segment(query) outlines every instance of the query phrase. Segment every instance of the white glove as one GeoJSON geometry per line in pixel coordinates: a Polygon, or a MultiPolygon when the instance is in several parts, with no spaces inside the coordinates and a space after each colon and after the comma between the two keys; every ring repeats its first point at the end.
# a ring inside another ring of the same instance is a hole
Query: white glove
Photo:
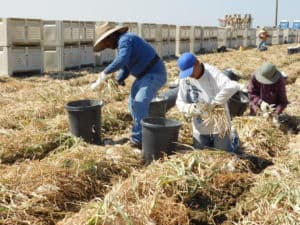
{"type": "Polygon", "coordinates": [[[273,123],[277,128],[280,127],[280,123],[277,116],[274,116],[272,120],[273,123]]]}
{"type": "Polygon", "coordinates": [[[101,72],[97,80],[95,80],[97,81],[91,84],[91,89],[94,90],[97,88],[106,80],[107,76],[104,72],[101,72]]]}
{"type": "Polygon", "coordinates": [[[273,112],[275,109],[275,104],[271,104],[271,105],[264,101],[262,101],[260,107],[260,108],[262,111],[263,112],[273,112]]]}
{"type": "Polygon", "coordinates": [[[239,90],[245,93],[249,92],[248,91],[247,86],[246,84],[238,83],[239,87],[239,90]]]}
{"type": "Polygon", "coordinates": [[[188,116],[198,116],[202,114],[203,104],[201,103],[194,103],[190,104],[186,104],[185,108],[186,106],[185,112],[187,115],[188,116]]]}

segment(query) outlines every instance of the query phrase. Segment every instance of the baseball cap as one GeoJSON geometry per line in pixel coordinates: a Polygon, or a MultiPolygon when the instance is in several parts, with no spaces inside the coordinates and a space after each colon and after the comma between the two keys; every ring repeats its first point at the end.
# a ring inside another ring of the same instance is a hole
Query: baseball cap
{"type": "Polygon", "coordinates": [[[184,78],[191,76],[193,72],[194,65],[197,59],[193,54],[187,52],[182,54],[177,61],[177,64],[180,70],[179,78],[181,79],[184,78]]]}

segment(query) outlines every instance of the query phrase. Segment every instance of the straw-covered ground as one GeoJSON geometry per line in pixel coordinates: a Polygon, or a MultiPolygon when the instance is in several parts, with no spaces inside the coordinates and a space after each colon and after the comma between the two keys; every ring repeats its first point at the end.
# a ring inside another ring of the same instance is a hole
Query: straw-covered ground
{"type": "MultiPolygon", "coordinates": [[[[240,138],[242,154],[236,155],[210,149],[199,151],[189,147],[192,141],[190,120],[179,113],[175,107],[169,110],[165,116],[182,121],[177,147],[178,152],[154,162],[147,166],[143,162],[141,152],[130,147],[128,142],[119,141],[129,136],[132,120],[127,107],[128,95],[133,78],[129,78],[124,87],[116,87],[113,82],[107,83],[107,87],[98,92],[91,91],[89,86],[97,78],[97,72],[102,68],[90,68],[79,71],[71,71],[60,74],[48,74],[40,76],[0,78],[0,171],[0,224],[73,225],[86,224],[129,225],[185,225],[189,224],[214,225],[218,224],[265,225],[300,225],[300,138],[298,133],[300,120],[300,54],[287,55],[287,45],[269,47],[268,51],[258,52],[254,49],[243,51],[233,51],[198,56],[201,61],[215,65],[221,69],[232,68],[239,72],[242,78],[239,82],[246,83],[257,67],[267,60],[273,62],[279,69],[287,74],[287,92],[290,103],[285,111],[289,120],[279,128],[263,118],[245,115],[233,118],[232,123],[236,129],[240,138]],[[96,99],[104,101],[101,110],[101,136],[106,145],[92,145],[70,135],[66,107],[67,102],[79,99],[96,99]]],[[[178,75],[175,59],[165,60],[169,81],[176,79],[178,75]]],[[[164,87],[161,92],[168,88],[164,87]]]]}

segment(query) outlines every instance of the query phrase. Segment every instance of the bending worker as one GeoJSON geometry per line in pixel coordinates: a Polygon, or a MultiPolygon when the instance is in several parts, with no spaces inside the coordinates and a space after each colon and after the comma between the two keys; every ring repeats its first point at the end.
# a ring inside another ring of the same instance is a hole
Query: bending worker
{"type": "Polygon", "coordinates": [[[230,132],[228,132],[223,136],[215,130],[215,124],[210,123],[206,124],[204,121],[210,116],[208,111],[212,111],[215,107],[223,107],[225,111],[225,118],[230,130],[230,120],[231,120],[227,102],[233,94],[239,90],[237,82],[231,80],[227,77],[219,70],[213,66],[200,62],[192,53],[185,53],[180,56],[177,63],[180,70],[179,79],[179,89],[176,104],[179,110],[184,113],[193,117],[193,145],[195,148],[202,149],[206,147],[211,147],[227,151],[232,151],[230,132]]]}
{"type": "Polygon", "coordinates": [[[155,96],[157,92],[166,82],[166,70],[163,62],[157,55],[152,46],[140,37],[133,33],[127,32],[129,27],[123,26],[113,26],[108,23],[104,23],[98,30],[99,36],[94,45],[94,51],[98,52],[108,48],[113,49],[117,49],[117,56],[100,74],[96,82],[91,85],[93,89],[97,88],[107,77],[107,75],[117,71],[120,71],[116,79],[119,85],[125,85],[125,80],[131,73],[136,79],[132,85],[129,100],[129,110],[133,119],[133,123],[131,137],[131,141],[132,147],[136,147],[141,149],[142,133],[141,120],[148,116],[149,106],[151,101],[155,96]]]}

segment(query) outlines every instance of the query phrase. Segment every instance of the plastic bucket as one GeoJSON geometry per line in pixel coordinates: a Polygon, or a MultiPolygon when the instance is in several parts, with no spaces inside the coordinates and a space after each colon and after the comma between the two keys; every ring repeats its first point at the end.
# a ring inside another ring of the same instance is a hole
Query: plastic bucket
{"type": "Polygon", "coordinates": [[[81,137],[88,143],[97,144],[101,144],[101,136],[100,132],[101,126],[101,113],[102,101],[94,100],[80,100],[76,101],[73,101],[66,104],[65,107],[68,112],[69,124],[71,132],[74,136],[81,137]]]}
{"type": "Polygon", "coordinates": [[[151,117],[165,117],[167,102],[167,98],[162,96],[163,97],[157,96],[159,97],[155,97],[151,102],[149,107],[149,111],[148,116],[151,117]]]}
{"type": "Polygon", "coordinates": [[[177,97],[177,95],[179,88],[177,87],[171,87],[166,91],[161,93],[160,96],[166,98],[167,102],[166,107],[166,111],[167,111],[171,108],[175,106],[177,97]]]}
{"type": "Polygon", "coordinates": [[[180,122],[175,120],[158,117],[148,117],[141,120],[142,128],[142,143],[143,157],[146,164],[149,164],[153,160],[158,159],[164,154],[162,153],[170,154],[174,151],[176,146],[175,142],[177,142],[178,138],[179,130],[181,126],[180,122]]]}
{"type": "Polygon", "coordinates": [[[247,108],[249,103],[249,99],[247,93],[241,92],[243,91],[239,91],[231,97],[228,102],[228,105],[231,117],[238,116],[244,115],[243,114],[247,108]]]}

